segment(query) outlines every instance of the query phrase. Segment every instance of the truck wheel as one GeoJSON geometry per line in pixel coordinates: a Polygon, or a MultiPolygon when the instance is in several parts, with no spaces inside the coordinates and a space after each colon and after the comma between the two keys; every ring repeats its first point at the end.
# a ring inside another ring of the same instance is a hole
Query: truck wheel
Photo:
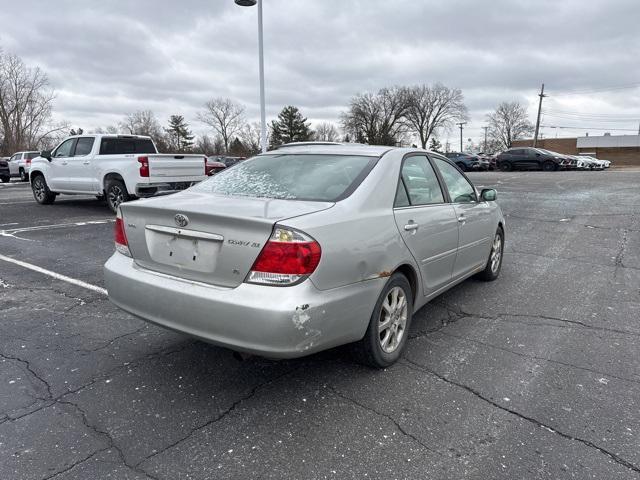
{"type": "Polygon", "coordinates": [[[353,345],[354,354],[360,362],[375,368],[386,368],[398,360],[402,354],[408,337],[413,311],[413,301],[411,287],[406,277],[399,273],[394,273],[386,284],[376,304],[367,330],[363,339],[353,345]]]}
{"type": "Polygon", "coordinates": [[[29,180],[29,176],[28,175],[23,168],[20,168],[19,170],[20,180],[24,182],[26,182],[29,180]]]}
{"type": "Polygon", "coordinates": [[[32,189],[34,197],[37,203],[45,205],[47,204],[51,204],[55,201],[56,195],[54,192],[51,192],[47,184],[43,175],[39,174],[33,179],[32,184],[32,189]]]}
{"type": "Polygon", "coordinates": [[[549,161],[545,161],[542,165],[542,170],[545,171],[549,172],[550,171],[555,171],[557,168],[556,164],[553,162],[549,161]]]}
{"type": "Polygon", "coordinates": [[[508,161],[502,161],[504,162],[500,162],[499,167],[500,170],[504,172],[509,172],[513,170],[513,165],[508,161]]]}
{"type": "Polygon", "coordinates": [[[109,207],[113,213],[117,213],[117,209],[120,204],[127,201],[131,198],[127,191],[125,184],[121,180],[113,179],[108,181],[105,190],[107,203],[109,207]]]}

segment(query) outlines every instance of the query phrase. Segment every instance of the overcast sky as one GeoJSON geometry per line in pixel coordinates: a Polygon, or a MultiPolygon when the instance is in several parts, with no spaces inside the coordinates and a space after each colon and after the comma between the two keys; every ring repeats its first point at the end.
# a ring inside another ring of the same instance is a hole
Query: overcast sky
{"type": "MultiPolygon", "coordinates": [[[[549,97],[543,103],[551,111],[543,117],[543,125],[589,127],[578,130],[543,128],[544,137],[605,133],[594,128],[606,128],[617,134],[633,134],[640,121],[640,0],[470,1],[442,0],[264,0],[266,101],[268,117],[274,117],[285,104],[297,105],[311,121],[336,121],[352,95],[386,86],[439,82],[462,90],[471,116],[463,137],[481,138],[486,114],[501,101],[518,101],[526,104],[534,122],[540,85],[544,80],[549,97]]],[[[99,1],[45,0],[0,0],[0,47],[23,58],[31,66],[40,66],[48,75],[57,92],[55,116],[87,129],[118,123],[126,113],[151,108],[163,124],[170,114],[183,114],[197,134],[206,130],[195,117],[205,101],[216,96],[229,97],[245,105],[249,119],[259,119],[257,52],[257,9],[237,7],[232,0],[103,0],[99,1]]],[[[457,130],[449,134],[453,143],[459,138],[457,130]]]]}

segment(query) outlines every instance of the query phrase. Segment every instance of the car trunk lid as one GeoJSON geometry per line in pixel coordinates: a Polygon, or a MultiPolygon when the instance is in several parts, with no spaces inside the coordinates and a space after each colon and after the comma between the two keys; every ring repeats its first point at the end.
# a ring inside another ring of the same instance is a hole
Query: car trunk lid
{"type": "Polygon", "coordinates": [[[121,205],[125,230],[130,251],[135,261],[140,267],[189,280],[232,288],[242,283],[263,247],[268,240],[276,222],[330,208],[334,203],[271,199],[232,197],[201,192],[186,191],[180,194],[128,203],[121,205]]]}
{"type": "Polygon", "coordinates": [[[148,158],[150,181],[163,181],[170,177],[173,180],[178,180],[182,177],[191,177],[200,176],[204,177],[205,173],[205,157],[201,155],[183,155],[161,154],[144,155],[148,158]]]}

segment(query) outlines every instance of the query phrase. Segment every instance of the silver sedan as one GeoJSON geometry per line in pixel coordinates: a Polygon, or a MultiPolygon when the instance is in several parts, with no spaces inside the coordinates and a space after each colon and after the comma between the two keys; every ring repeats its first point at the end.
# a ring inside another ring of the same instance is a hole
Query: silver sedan
{"type": "Polygon", "coordinates": [[[144,320],[232,349],[274,358],[298,357],[350,342],[360,360],[377,367],[387,367],[400,357],[407,340],[413,312],[436,296],[473,275],[488,281],[496,279],[501,270],[505,222],[493,189],[478,191],[462,172],[444,156],[418,149],[352,145],[319,145],[311,143],[289,146],[251,158],[179,194],[122,204],[117,216],[115,233],[116,251],[105,265],[105,282],[112,302],[144,320]]]}

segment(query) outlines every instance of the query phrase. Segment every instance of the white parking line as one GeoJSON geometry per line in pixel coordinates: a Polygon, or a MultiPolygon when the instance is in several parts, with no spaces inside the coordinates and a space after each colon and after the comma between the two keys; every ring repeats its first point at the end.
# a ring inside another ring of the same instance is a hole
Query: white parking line
{"type": "Polygon", "coordinates": [[[111,223],[115,221],[115,219],[111,219],[98,220],[82,221],[78,222],[48,225],[44,225],[28,227],[0,230],[0,236],[18,238],[24,240],[29,240],[15,235],[17,234],[33,231],[53,229],[91,225],[97,225],[111,223]]]}
{"type": "Polygon", "coordinates": [[[54,272],[35,265],[8,257],[0,254],[0,260],[10,263],[12,263],[22,267],[51,277],[98,293],[103,295],[107,295],[107,290],[103,288],[54,272]]]}

